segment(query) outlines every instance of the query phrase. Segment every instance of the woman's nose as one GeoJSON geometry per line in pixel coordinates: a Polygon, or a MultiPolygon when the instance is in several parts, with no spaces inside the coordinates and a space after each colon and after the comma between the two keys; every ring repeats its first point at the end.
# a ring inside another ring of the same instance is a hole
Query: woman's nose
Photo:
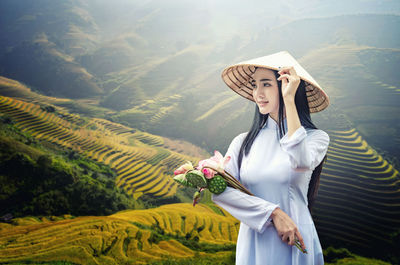
{"type": "Polygon", "coordinates": [[[259,90],[259,91],[256,92],[256,96],[261,99],[264,99],[265,97],[264,92],[263,92],[259,90]]]}

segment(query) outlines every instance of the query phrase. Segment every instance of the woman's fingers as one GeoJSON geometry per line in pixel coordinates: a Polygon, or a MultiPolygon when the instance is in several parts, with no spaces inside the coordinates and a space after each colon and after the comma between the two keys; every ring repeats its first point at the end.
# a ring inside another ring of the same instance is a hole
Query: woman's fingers
{"type": "Polygon", "coordinates": [[[289,236],[289,240],[288,244],[292,246],[293,244],[294,246],[294,235],[295,237],[294,233],[291,233],[289,236]]]}
{"type": "Polygon", "coordinates": [[[284,212],[282,211],[277,211],[276,215],[274,217],[274,224],[277,231],[279,237],[280,237],[283,242],[293,246],[293,245],[298,244],[296,245],[304,250],[306,249],[306,247],[303,238],[298,228],[291,218],[284,212]]]}
{"type": "Polygon", "coordinates": [[[294,245],[295,235],[293,232],[289,232],[289,231],[285,233],[281,236],[283,242],[284,242],[290,245],[294,245]]]}
{"type": "Polygon", "coordinates": [[[285,67],[280,67],[278,72],[285,71],[286,73],[286,71],[290,73],[291,74],[295,75],[297,74],[293,66],[287,66],[285,67]]]}
{"type": "Polygon", "coordinates": [[[281,235],[282,241],[283,241],[288,244],[293,246],[294,245],[296,240],[298,240],[300,243],[301,247],[303,250],[307,248],[306,247],[303,238],[300,233],[297,227],[293,232],[288,232],[281,235]]]}
{"type": "Polygon", "coordinates": [[[302,246],[303,250],[307,248],[306,247],[303,239],[299,231],[300,230],[296,230],[296,233],[295,233],[300,242],[301,246],[302,246]]]}
{"type": "Polygon", "coordinates": [[[288,81],[290,76],[289,74],[284,74],[282,75],[276,79],[278,80],[282,80],[283,78],[287,78],[288,81]]]}
{"type": "Polygon", "coordinates": [[[284,243],[288,243],[289,245],[290,240],[290,236],[291,236],[289,232],[285,233],[284,232],[281,236],[281,238],[284,243]]]}

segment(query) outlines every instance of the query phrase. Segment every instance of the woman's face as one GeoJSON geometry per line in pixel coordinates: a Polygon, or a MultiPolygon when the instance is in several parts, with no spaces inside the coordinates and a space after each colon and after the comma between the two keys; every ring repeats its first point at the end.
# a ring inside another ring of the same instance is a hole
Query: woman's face
{"type": "Polygon", "coordinates": [[[265,114],[269,113],[276,117],[278,116],[279,106],[279,97],[278,84],[274,73],[272,70],[263,68],[257,68],[256,72],[253,75],[253,79],[251,82],[253,89],[253,97],[255,101],[259,108],[260,113],[265,114]]]}

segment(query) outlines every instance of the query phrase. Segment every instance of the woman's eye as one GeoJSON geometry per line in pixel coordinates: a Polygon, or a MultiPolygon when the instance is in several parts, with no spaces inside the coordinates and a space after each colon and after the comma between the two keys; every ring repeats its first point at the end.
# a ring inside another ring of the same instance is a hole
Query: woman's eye
{"type": "Polygon", "coordinates": [[[264,83],[264,86],[270,86],[270,84],[268,83],[264,83]]]}

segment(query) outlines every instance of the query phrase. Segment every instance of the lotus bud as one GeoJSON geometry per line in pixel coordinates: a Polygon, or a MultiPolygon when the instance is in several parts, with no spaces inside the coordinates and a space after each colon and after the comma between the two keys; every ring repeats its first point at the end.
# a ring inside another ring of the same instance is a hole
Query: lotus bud
{"type": "Polygon", "coordinates": [[[194,169],[194,168],[191,162],[190,161],[186,161],[188,162],[182,165],[177,169],[174,171],[174,175],[183,174],[187,173],[189,171],[194,169]]]}

